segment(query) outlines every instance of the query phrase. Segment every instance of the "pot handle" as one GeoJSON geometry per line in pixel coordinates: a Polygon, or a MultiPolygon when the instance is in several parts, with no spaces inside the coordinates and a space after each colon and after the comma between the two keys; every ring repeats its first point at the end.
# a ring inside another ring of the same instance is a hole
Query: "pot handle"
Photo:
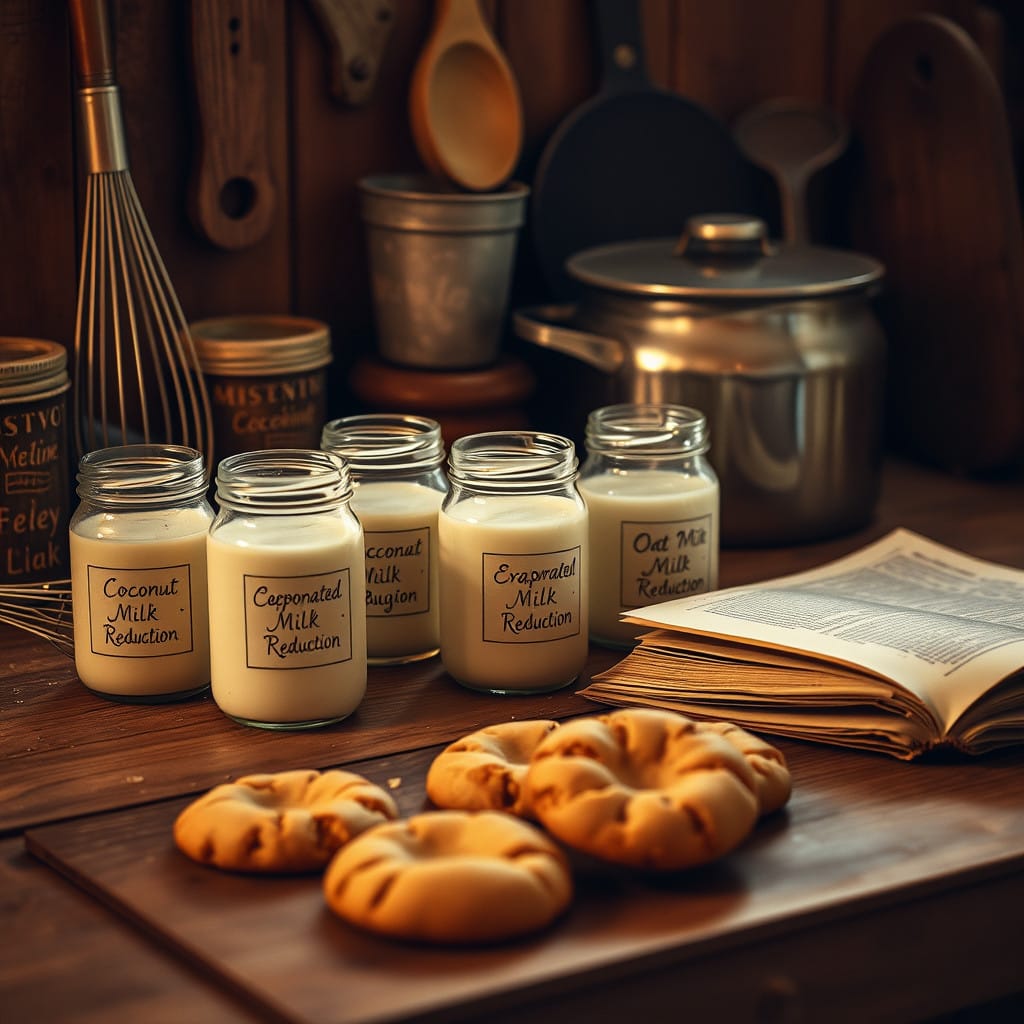
{"type": "Polygon", "coordinates": [[[513,326],[518,337],[542,347],[549,348],[574,357],[608,374],[613,374],[622,368],[625,360],[624,345],[614,339],[578,330],[569,326],[577,311],[576,304],[548,304],[521,309],[513,313],[513,326]]]}

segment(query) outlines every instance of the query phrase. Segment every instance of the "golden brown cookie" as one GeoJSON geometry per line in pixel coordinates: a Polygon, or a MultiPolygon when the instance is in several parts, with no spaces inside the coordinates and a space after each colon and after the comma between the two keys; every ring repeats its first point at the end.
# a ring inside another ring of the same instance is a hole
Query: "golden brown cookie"
{"type": "Polygon", "coordinates": [[[231,870],[265,873],[285,873],[321,869],[342,845],[371,826],[397,817],[398,810],[390,794],[358,774],[345,771],[291,770],[278,773],[249,775],[216,787],[185,807],[174,823],[174,839],[180,850],[197,862],[231,870]]]}
{"type": "Polygon", "coordinates": [[[758,818],[757,781],[744,755],[726,739],[683,715],[652,709],[628,709],[565,722],[536,748],[526,778],[527,800],[541,824],[566,845],[609,862],[646,869],[671,870],[707,863],[733,850],[750,834],[758,818]]]}
{"type": "Polygon", "coordinates": [[[782,752],[765,741],[734,724],[725,722],[701,722],[699,727],[703,730],[715,732],[729,741],[743,753],[755,775],[760,814],[764,815],[779,809],[787,803],[792,791],[792,778],[782,752]]]}
{"type": "Polygon", "coordinates": [[[527,720],[519,722],[505,722],[480,729],[450,744],[432,762],[426,778],[426,792],[431,801],[439,808],[471,810],[502,810],[521,816],[529,816],[529,809],[524,805],[522,786],[531,755],[541,741],[559,725],[554,720],[527,720]]]}
{"type": "Polygon", "coordinates": [[[567,908],[572,896],[572,878],[563,852],[535,826],[508,814],[492,811],[439,810],[376,826],[341,849],[328,866],[323,882],[324,899],[335,913],[357,927],[395,938],[449,944],[496,942],[532,932],[547,926],[567,908]]]}

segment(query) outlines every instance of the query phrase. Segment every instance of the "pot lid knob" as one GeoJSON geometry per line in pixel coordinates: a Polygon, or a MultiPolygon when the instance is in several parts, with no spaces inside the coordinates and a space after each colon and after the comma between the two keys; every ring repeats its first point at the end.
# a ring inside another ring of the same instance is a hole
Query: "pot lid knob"
{"type": "Polygon", "coordinates": [[[698,258],[705,256],[755,258],[770,254],[770,247],[766,223],[758,217],[731,213],[714,213],[690,216],[674,252],[678,256],[698,258]]]}

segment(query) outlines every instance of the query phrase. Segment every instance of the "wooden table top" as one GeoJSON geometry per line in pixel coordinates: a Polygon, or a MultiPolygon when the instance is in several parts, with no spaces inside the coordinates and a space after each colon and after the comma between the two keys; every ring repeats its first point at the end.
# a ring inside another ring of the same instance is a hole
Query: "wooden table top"
{"type": "MultiPolygon", "coordinates": [[[[223,875],[188,863],[170,843],[169,824],[190,795],[245,771],[346,764],[392,786],[404,814],[423,808],[422,775],[439,746],[482,725],[515,717],[562,717],[601,710],[570,689],[546,696],[502,698],[470,693],[454,684],[436,662],[371,672],[367,699],[350,721],[312,733],[276,733],[239,727],[208,699],[155,707],[120,705],[97,699],[78,682],[71,662],[37,639],[0,626],[0,897],[8,941],[0,949],[0,1007],[3,1020],[422,1020],[601,1019],[616,1010],[664,1019],[667,1006],[684,1005],[695,1019],[791,1019],[919,1019],[1024,992],[1020,923],[1024,901],[1024,750],[982,758],[936,757],[910,764],[842,749],[780,741],[796,780],[792,802],[733,856],[707,869],[658,880],[579,868],[577,900],[553,931],[505,948],[455,952],[404,946],[355,934],[322,908],[315,879],[270,882],[223,875]]],[[[900,525],[973,554],[1024,568],[1024,483],[958,480],[909,465],[890,464],[876,519],[857,534],[800,547],[722,552],[723,586],[808,568],[852,550],[900,525]]],[[[594,649],[586,677],[612,663],[619,655],[594,649]]]]}

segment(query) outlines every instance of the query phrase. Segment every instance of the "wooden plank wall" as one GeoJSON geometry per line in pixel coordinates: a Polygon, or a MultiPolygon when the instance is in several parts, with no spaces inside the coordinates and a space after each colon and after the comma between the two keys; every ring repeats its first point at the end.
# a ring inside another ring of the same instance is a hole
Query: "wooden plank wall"
{"type": "MultiPolygon", "coordinates": [[[[341,382],[331,414],[345,413],[344,373],[351,360],[372,345],[371,312],[355,182],[367,173],[418,168],[405,111],[412,66],[430,24],[431,0],[394,0],[395,16],[374,92],[365,106],[345,106],[328,94],[328,47],[307,0],[272,0],[265,4],[270,89],[267,116],[277,203],[271,230],[254,246],[229,253],[200,238],[185,213],[195,147],[186,4],[178,0],[112,0],[117,68],[122,90],[132,176],[188,318],[243,312],[293,312],[325,319],[332,329],[341,382]]],[[[82,176],[74,143],[76,114],[64,0],[2,0],[0,24],[0,334],[50,337],[70,345],[73,335],[82,176]]],[[[924,8],[947,13],[980,37],[974,3],[951,0],[641,0],[650,77],[729,119],[763,98],[793,94],[827,102],[846,111],[865,54],[880,31],[901,15],[924,8]]],[[[593,92],[597,83],[587,0],[486,0],[484,5],[519,77],[525,109],[526,137],[520,175],[527,180],[546,139],[564,115],[593,92]]],[[[533,299],[528,253],[513,299],[533,299]]]]}

